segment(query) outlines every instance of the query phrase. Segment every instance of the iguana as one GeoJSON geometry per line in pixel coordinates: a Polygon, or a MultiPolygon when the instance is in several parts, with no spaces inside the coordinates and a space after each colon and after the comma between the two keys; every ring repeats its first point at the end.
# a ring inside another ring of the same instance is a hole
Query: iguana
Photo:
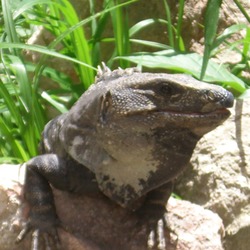
{"type": "Polygon", "coordinates": [[[24,188],[24,196],[30,208],[28,221],[17,238],[17,242],[21,241],[29,231],[34,231],[34,241],[38,242],[41,235],[53,238],[56,246],[59,241],[56,229],[59,225],[50,184],[58,189],[88,194],[97,189],[114,202],[125,208],[135,212],[147,225],[149,235],[156,227],[158,222],[163,216],[165,212],[165,206],[170,195],[175,178],[184,170],[188,163],[198,140],[205,134],[215,128],[228,118],[230,114],[227,108],[233,106],[233,95],[222,87],[205,83],[183,74],[143,73],[135,68],[119,69],[112,71],[107,66],[99,67],[95,83],[85,92],[68,112],[59,116],[48,123],[43,132],[41,144],[41,155],[33,158],[27,162],[26,178],[24,188]]]}

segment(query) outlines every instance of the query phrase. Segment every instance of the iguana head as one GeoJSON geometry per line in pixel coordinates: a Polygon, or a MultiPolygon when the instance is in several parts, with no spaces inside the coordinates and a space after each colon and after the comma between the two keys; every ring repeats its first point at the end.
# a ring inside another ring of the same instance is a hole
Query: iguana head
{"type": "Polygon", "coordinates": [[[132,68],[124,70],[119,69],[111,72],[107,67],[99,72],[96,82],[78,101],[68,114],[63,126],[61,140],[66,150],[73,158],[93,171],[96,175],[99,186],[105,194],[122,205],[126,206],[149,191],[176,177],[188,163],[197,142],[204,134],[212,130],[226,120],[231,113],[226,109],[233,105],[233,95],[223,88],[196,80],[190,76],[152,73],[142,73],[132,68]]]}
{"type": "Polygon", "coordinates": [[[200,136],[212,130],[224,121],[231,113],[226,109],[233,106],[233,95],[222,87],[202,82],[195,79],[190,76],[182,74],[163,74],[141,73],[134,69],[129,69],[125,70],[117,70],[112,72],[104,73],[98,80],[97,85],[101,85],[105,90],[100,97],[98,105],[100,108],[98,125],[103,128],[107,127],[107,129],[114,124],[126,130],[134,130],[143,132],[152,130],[158,127],[165,127],[186,128],[200,136]]]}

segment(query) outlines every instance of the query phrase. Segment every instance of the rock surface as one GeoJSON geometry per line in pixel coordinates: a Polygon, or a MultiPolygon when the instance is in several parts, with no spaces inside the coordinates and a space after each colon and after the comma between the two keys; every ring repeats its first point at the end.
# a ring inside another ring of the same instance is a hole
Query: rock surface
{"type": "MultiPolygon", "coordinates": [[[[125,210],[111,203],[108,199],[101,195],[95,198],[84,197],[56,190],[54,190],[56,205],[59,217],[68,231],[59,229],[59,234],[62,245],[62,249],[69,250],[115,250],[119,249],[123,250],[145,250],[145,229],[139,230],[136,225],[137,219],[125,210]]],[[[223,249],[221,240],[224,231],[221,219],[217,215],[210,211],[186,201],[177,200],[171,197],[167,207],[168,211],[167,221],[169,225],[176,233],[169,233],[166,229],[166,235],[169,240],[166,244],[166,249],[191,250],[189,249],[202,250],[204,249],[219,250],[223,249]],[[178,240],[175,239],[178,234],[178,240]]],[[[27,236],[24,241],[17,245],[14,242],[17,235],[20,230],[19,226],[20,210],[20,195],[21,191],[24,167],[19,171],[19,166],[7,165],[2,165],[0,168],[0,236],[0,250],[11,250],[30,249],[31,234],[27,236]]]]}
{"type": "Polygon", "coordinates": [[[198,144],[191,160],[191,167],[187,169],[177,186],[177,191],[182,197],[211,210],[219,214],[222,219],[226,229],[225,245],[225,249],[230,250],[244,250],[249,249],[250,221],[250,135],[249,131],[250,123],[250,99],[237,100],[233,110],[232,115],[224,124],[208,134],[204,136],[198,144]]]}

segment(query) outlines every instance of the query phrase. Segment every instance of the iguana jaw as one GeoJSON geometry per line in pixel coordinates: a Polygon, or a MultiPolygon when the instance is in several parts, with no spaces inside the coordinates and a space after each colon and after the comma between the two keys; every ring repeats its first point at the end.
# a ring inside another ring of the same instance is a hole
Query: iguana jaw
{"type": "Polygon", "coordinates": [[[164,119],[164,123],[169,127],[169,126],[182,128],[186,128],[188,129],[198,136],[202,136],[207,133],[211,131],[221,124],[230,116],[230,112],[227,108],[222,108],[217,110],[209,112],[203,113],[205,112],[194,112],[188,113],[172,111],[156,111],[151,115],[158,117],[158,119],[163,121],[164,119]]]}
{"type": "Polygon", "coordinates": [[[188,112],[178,111],[164,110],[160,110],[152,111],[150,112],[157,113],[161,113],[165,116],[176,117],[176,118],[180,117],[184,117],[188,119],[209,119],[222,120],[226,119],[230,116],[230,112],[229,110],[225,108],[221,108],[221,109],[214,110],[209,112],[188,112]]]}
{"type": "Polygon", "coordinates": [[[207,133],[211,131],[224,122],[230,115],[230,111],[224,107],[219,109],[210,111],[211,112],[190,112],[167,110],[159,110],[155,109],[151,110],[130,113],[126,115],[126,119],[130,121],[130,128],[141,127],[137,130],[149,131],[154,130],[159,128],[174,129],[187,129],[195,134],[200,137],[207,133]]]}

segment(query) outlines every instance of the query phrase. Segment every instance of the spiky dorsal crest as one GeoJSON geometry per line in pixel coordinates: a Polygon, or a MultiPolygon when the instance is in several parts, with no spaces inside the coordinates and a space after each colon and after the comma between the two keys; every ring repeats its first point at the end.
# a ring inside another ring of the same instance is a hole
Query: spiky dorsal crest
{"type": "Polygon", "coordinates": [[[136,72],[141,72],[141,70],[137,68],[129,68],[123,69],[119,67],[118,69],[111,71],[109,67],[103,62],[102,62],[101,66],[98,66],[98,69],[97,74],[95,79],[95,83],[105,80],[118,78],[123,76],[130,75],[131,75],[136,72]]]}

